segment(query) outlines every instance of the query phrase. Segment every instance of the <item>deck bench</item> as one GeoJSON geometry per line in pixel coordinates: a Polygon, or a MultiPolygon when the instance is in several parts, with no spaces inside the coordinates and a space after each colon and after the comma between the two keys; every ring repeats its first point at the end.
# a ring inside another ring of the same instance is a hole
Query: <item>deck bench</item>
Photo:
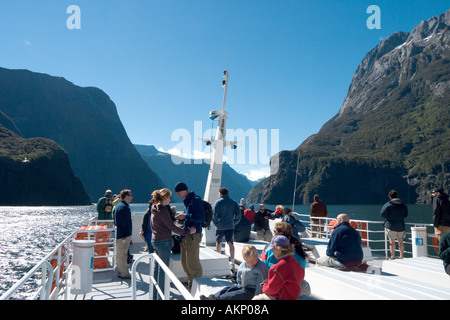
{"type": "MultiPolygon", "coordinates": [[[[302,242],[308,245],[316,247],[311,251],[311,255],[316,259],[319,257],[327,255],[326,254],[327,247],[329,240],[330,239],[318,238],[302,238],[302,242]]],[[[362,262],[366,262],[374,260],[373,259],[373,258],[370,247],[365,246],[361,246],[363,253],[363,258],[362,262]]]]}
{"type": "Polygon", "coordinates": [[[311,296],[317,299],[336,300],[370,300],[379,299],[402,300],[416,299],[425,300],[446,300],[450,299],[450,291],[447,287],[434,285],[416,280],[400,275],[382,272],[380,268],[373,266],[365,272],[352,272],[342,271],[334,268],[326,267],[311,266],[305,269],[305,278],[309,283],[311,287],[311,296]]]}
{"type": "MultiPolygon", "coordinates": [[[[200,262],[202,266],[203,272],[203,276],[208,277],[225,276],[230,275],[230,266],[229,261],[227,256],[220,254],[214,250],[203,245],[200,245],[200,262]]],[[[172,254],[170,262],[169,267],[175,275],[181,281],[186,281],[187,279],[186,274],[183,269],[181,263],[181,258],[180,254],[172,254]]]]}

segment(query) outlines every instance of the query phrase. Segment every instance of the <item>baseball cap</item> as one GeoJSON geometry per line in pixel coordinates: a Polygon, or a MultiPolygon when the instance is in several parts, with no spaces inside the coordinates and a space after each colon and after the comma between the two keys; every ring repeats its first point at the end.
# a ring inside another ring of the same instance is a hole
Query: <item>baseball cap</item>
{"type": "Polygon", "coordinates": [[[276,246],[289,246],[290,244],[289,240],[287,237],[283,236],[274,236],[271,241],[269,246],[268,246],[267,250],[273,249],[276,246]]]}

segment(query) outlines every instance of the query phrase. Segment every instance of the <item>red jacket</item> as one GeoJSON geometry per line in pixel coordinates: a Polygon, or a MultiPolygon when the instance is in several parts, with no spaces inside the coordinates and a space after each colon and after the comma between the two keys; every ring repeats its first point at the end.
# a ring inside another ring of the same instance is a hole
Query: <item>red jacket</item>
{"type": "Polygon", "coordinates": [[[244,216],[251,222],[252,225],[254,222],[254,217],[256,212],[255,211],[250,209],[246,209],[244,212],[244,216]]]}
{"type": "Polygon", "coordinates": [[[305,275],[305,271],[293,256],[286,256],[281,258],[277,264],[271,266],[268,275],[268,282],[263,285],[263,292],[272,297],[281,300],[297,300],[301,292],[301,287],[300,287],[305,275]]]}

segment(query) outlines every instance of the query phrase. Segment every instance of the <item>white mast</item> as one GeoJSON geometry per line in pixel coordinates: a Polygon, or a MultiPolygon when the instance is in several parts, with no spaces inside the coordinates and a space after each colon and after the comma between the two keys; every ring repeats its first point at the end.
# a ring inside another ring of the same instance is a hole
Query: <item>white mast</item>
{"type": "MultiPolygon", "coordinates": [[[[224,141],[226,130],[226,119],[228,115],[225,111],[225,106],[226,102],[229,76],[227,70],[225,70],[223,76],[224,79],[221,86],[225,88],[224,93],[222,110],[214,110],[210,112],[210,119],[219,121],[215,139],[203,139],[206,143],[208,145],[213,147],[213,154],[211,159],[208,177],[205,190],[204,199],[214,206],[215,202],[219,199],[219,190],[221,186],[223,159],[224,147],[231,146],[234,150],[236,147],[236,141],[224,141]]],[[[205,236],[204,240],[207,245],[215,244],[215,232],[216,228],[212,222],[209,230],[205,228],[205,236]]]]}

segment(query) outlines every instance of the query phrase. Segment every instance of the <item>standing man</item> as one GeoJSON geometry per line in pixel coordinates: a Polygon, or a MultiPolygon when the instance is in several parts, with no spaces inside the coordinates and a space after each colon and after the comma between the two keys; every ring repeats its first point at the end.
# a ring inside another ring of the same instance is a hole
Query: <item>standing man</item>
{"type": "Polygon", "coordinates": [[[432,191],[433,201],[433,223],[435,230],[435,236],[439,241],[441,237],[444,233],[450,232],[450,207],[449,196],[444,192],[442,188],[437,188],[432,191]]]}
{"type": "Polygon", "coordinates": [[[124,279],[130,279],[131,275],[128,270],[127,262],[128,252],[129,247],[131,242],[132,228],[131,209],[130,211],[129,204],[133,198],[132,192],[127,189],[121,191],[120,196],[122,201],[114,208],[114,218],[115,224],[117,228],[116,251],[116,260],[118,273],[118,277],[124,279]]]}
{"type": "Polygon", "coordinates": [[[404,221],[408,214],[407,206],[398,198],[398,194],[396,190],[391,190],[388,196],[390,200],[383,206],[380,215],[386,219],[384,225],[385,231],[389,239],[390,246],[391,260],[395,259],[395,240],[397,240],[399,247],[400,254],[399,258],[403,260],[404,254],[404,249],[405,249],[403,240],[406,234],[405,229],[405,223],[404,221]]]}
{"type": "Polygon", "coordinates": [[[202,236],[202,224],[205,220],[205,214],[203,206],[202,199],[193,192],[189,191],[187,186],[184,182],[180,182],[175,185],[175,191],[178,196],[183,199],[183,202],[185,206],[185,212],[180,214],[175,217],[178,220],[184,220],[184,229],[191,228],[196,228],[196,233],[184,236],[181,242],[181,262],[188,279],[188,286],[190,287],[194,278],[202,277],[203,273],[199,255],[200,243],[202,236]]]}
{"type": "Polygon", "coordinates": [[[254,226],[255,230],[257,233],[257,238],[258,240],[270,242],[273,236],[269,225],[269,219],[274,220],[272,219],[276,219],[271,215],[271,211],[265,208],[264,204],[260,204],[259,209],[256,213],[254,217],[254,226]]]}
{"type": "Polygon", "coordinates": [[[225,186],[219,189],[219,194],[220,198],[215,202],[214,207],[213,223],[215,224],[216,228],[216,249],[218,253],[221,253],[221,243],[224,236],[227,243],[230,249],[231,269],[234,270],[234,262],[235,250],[233,242],[234,229],[236,225],[240,222],[241,216],[241,212],[239,207],[237,203],[229,197],[228,190],[225,186]]]}
{"type": "Polygon", "coordinates": [[[112,195],[112,191],[110,190],[106,190],[104,196],[100,198],[99,199],[97,204],[98,220],[112,220],[113,202],[112,195]]]}
{"type": "Polygon", "coordinates": [[[361,238],[358,232],[349,223],[350,220],[347,214],[342,213],[337,216],[335,227],[327,246],[326,256],[320,257],[316,260],[316,264],[331,267],[335,267],[340,268],[344,266],[347,267],[354,267],[361,264],[363,257],[363,252],[361,246],[361,238]]]}
{"type": "Polygon", "coordinates": [[[312,217],[317,217],[322,218],[327,217],[327,206],[322,202],[321,202],[318,194],[315,194],[313,200],[314,198],[314,202],[311,204],[310,209],[311,225],[312,237],[320,237],[320,233],[323,233],[324,219],[315,219],[312,217]]]}

